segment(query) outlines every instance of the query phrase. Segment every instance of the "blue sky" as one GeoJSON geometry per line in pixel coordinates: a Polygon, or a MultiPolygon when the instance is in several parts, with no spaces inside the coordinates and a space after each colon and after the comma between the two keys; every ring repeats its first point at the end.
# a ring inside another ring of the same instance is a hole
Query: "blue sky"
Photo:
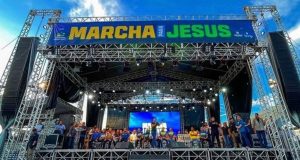
{"type": "MultiPolygon", "coordinates": [[[[243,7],[249,5],[254,5],[271,4],[277,6],[282,17],[283,22],[291,37],[295,43],[298,50],[299,50],[300,34],[300,0],[214,0],[210,1],[206,0],[186,0],[182,1],[176,0],[120,0],[28,0],[24,1],[20,0],[7,0],[9,1],[0,0],[0,36],[1,34],[0,43],[0,73],[1,75],[6,64],[14,43],[8,44],[16,38],[30,9],[62,9],[64,17],[69,16],[123,16],[121,15],[130,16],[157,15],[213,15],[244,14],[243,7]]],[[[255,111],[259,108],[257,105],[257,96],[255,92],[253,98],[255,111]]],[[[224,108],[220,113],[224,116],[224,108]]]]}

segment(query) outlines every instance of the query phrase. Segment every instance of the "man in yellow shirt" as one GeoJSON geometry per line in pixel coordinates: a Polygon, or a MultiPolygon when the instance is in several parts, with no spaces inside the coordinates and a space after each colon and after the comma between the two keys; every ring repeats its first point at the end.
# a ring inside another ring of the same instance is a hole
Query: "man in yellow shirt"
{"type": "Polygon", "coordinates": [[[189,133],[191,141],[191,145],[194,147],[197,147],[199,143],[199,132],[194,129],[194,127],[191,127],[191,129],[189,133]]]}

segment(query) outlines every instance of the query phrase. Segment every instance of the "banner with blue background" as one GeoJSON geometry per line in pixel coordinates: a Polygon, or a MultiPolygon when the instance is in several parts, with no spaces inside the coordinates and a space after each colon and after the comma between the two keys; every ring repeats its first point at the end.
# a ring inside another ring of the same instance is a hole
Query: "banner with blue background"
{"type": "Polygon", "coordinates": [[[67,23],[55,23],[49,40],[47,44],[51,46],[70,45],[78,45],[101,44],[117,44],[150,43],[227,43],[255,43],[257,40],[250,20],[180,20],[176,21],[123,21],[101,22],[89,22],[67,23]]]}

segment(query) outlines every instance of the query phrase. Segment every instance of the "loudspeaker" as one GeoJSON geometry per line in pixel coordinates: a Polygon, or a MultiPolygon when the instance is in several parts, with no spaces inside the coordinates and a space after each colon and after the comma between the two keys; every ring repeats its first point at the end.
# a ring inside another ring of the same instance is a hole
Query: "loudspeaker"
{"type": "Polygon", "coordinates": [[[172,142],[168,144],[168,148],[188,148],[185,144],[184,142],[172,142]]]}
{"type": "Polygon", "coordinates": [[[14,59],[13,59],[9,73],[7,78],[7,82],[5,88],[2,100],[1,111],[2,111],[2,115],[15,115],[16,112],[21,102],[26,86],[28,80],[32,69],[34,64],[34,62],[36,55],[36,50],[39,42],[39,38],[29,37],[21,37],[15,53],[14,59]]]}
{"type": "Polygon", "coordinates": [[[134,148],[132,143],[128,142],[118,142],[115,147],[117,149],[133,149],[134,148]]]}
{"type": "Polygon", "coordinates": [[[289,46],[286,40],[283,32],[282,31],[280,32],[273,32],[269,34],[269,41],[271,42],[269,47],[271,51],[272,52],[268,52],[272,67],[273,67],[275,75],[278,81],[277,83],[283,92],[283,95],[286,101],[289,110],[292,117],[292,121],[294,125],[300,127],[300,106],[299,108],[300,100],[300,83],[296,68],[295,66],[289,46]]]}

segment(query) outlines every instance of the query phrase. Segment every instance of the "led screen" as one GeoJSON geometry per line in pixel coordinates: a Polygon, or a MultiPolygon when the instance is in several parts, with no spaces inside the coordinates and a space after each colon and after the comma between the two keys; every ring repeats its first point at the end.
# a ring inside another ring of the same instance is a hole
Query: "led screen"
{"type": "Polygon", "coordinates": [[[132,132],[133,129],[141,128],[143,131],[144,133],[147,128],[151,128],[150,125],[152,121],[153,118],[156,118],[160,125],[161,126],[157,127],[159,133],[162,127],[169,129],[169,128],[173,128],[174,132],[177,133],[180,129],[180,113],[178,112],[131,112],[129,116],[129,128],[132,132]]]}

